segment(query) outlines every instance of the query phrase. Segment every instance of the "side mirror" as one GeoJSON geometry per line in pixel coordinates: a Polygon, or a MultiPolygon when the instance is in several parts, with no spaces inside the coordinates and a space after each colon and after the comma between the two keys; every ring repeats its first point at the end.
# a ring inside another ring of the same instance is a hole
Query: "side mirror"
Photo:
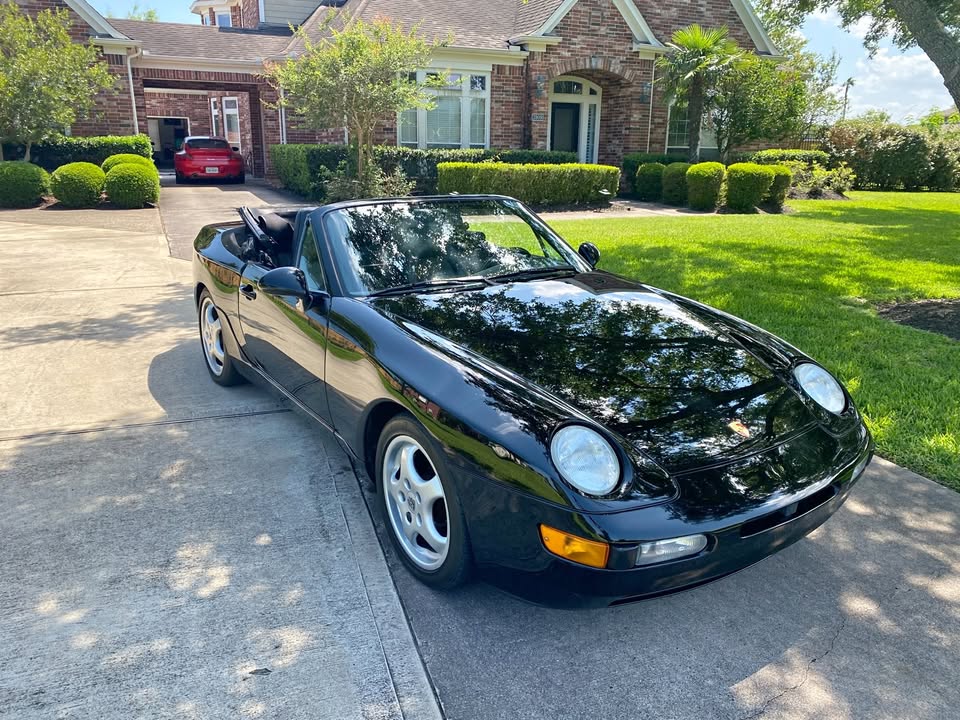
{"type": "Polygon", "coordinates": [[[238,146],[232,146],[231,149],[235,152],[240,152],[240,147],[238,146]]]}
{"type": "Polygon", "coordinates": [[[591,265],[590,266],[595,268],[600,259],[600,251],[593,243],[585,242],[580,245],[578,249],[578,254],[591,265]]]}
{"type": "Polygon", "coordinates": [[[295,297],[301,300],[307,300],[310,296],[302,270],[294,267],[280,267],[269,271],[262,276],[258,282],[259,289],[267,295],[278,296],[295,297]]]}

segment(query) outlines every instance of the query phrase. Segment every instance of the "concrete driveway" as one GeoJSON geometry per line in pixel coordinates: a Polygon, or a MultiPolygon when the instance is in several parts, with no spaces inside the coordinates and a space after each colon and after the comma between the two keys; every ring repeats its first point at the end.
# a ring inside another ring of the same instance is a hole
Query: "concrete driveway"
{"type": "Polygon", "coordinates": [[[189,263],[169,258],[157,211],[30,211],[0,213],[0,608],[0,718],[298,718],[363,719],[439,718],[437,708],[356,482],[342,453],[313,426],[257,387],[220,389],[206,377],[194,326],[189,263]]]}

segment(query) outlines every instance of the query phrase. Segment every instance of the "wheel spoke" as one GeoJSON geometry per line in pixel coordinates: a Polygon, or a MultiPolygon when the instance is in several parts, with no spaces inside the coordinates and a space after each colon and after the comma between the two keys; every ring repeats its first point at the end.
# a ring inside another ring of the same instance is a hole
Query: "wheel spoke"
{"type": "Polygon", "coordinates": [[[425,507],[429,507],[433,501],[444,497],[444,493],[442,485],[437,475],[430,479],[417,484],[414,489],[419,495],[419,499],[425,507]]]}

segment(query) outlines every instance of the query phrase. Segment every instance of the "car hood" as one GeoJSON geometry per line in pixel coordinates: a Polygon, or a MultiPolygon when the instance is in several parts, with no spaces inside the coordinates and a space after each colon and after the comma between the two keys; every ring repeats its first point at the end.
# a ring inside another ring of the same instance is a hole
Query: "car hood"
{"type": "Polygon", "coordinates": [[[505,284],[472,291],[410,295],[370,301],[385,314],[435,333],[508,370],[581,411],[671,472],[688,470],[774,445],[815,421],[801,401],[776,373],[725,331],[719,315],[710,318],[709,311],[689,309],[654,289],[597,271],[564,278],[505,284]]]}

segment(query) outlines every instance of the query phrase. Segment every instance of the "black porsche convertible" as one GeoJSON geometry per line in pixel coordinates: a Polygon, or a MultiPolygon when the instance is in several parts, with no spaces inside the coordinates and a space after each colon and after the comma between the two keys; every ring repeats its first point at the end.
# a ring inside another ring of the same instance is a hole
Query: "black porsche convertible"
{"type": "Polygon", "coordinates": [[[554,606],[618,604],[693,587],[740,570],[804,537],[838,510],[871,458],[873,442],[849,395],[828,371],[787,343],[742,320],[692,300],[596,269],[600,252],[588,242],[575,251],[534,214],[514,199],[496,196],[446,196],[349,202],[274,213],[243,208],[237,221],[206,227],[196,239],[194,265],[199,326],[206,365],[214,382],[229,386],[250,378],[265,381],[326,428],[374,482],[387,529],[405,565],[421,581],[445,590],[463,584],[473,572],[522,597],[554,606]]]}

